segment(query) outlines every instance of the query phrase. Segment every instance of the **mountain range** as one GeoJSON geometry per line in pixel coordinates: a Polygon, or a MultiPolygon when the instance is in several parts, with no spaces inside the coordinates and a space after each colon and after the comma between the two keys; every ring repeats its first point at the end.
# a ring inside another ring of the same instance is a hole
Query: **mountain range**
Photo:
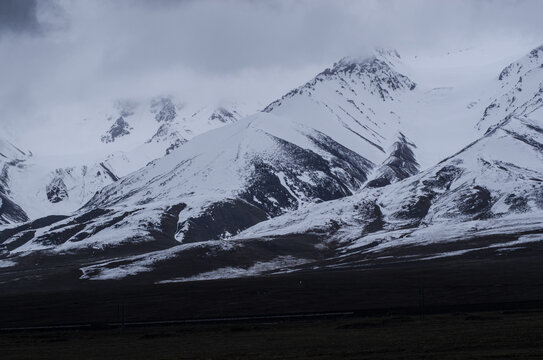
{"type": "Polygon", "coordinates": [[[191,106],[181,103],[176,104],[171,97],[157,97],[147,101],[138,102],[126,100],[115,101],[104,117],[97,112],[92,123],[88,120],[76,125],[76,130],[71,130],[68,123],[55,130],[61,133],[66,132],[76,142],[74,147],[62,148],[62,152],[55,154],[43,154],[25,151],[25,156],[8,157],[18,163],[9,162],[4,168],[4,187],[9,190],[13,200],[27,217],[33,219],[52,214],[67,214],[75,211],[85,204],[101,188],[142,167],[154,159],[166,155],[194,136],[225,124],[234,122],[242,117],[237,104],[228,104],[228,109],[224,106],[191,106]],[[80,144],[85,144],[90,150],[80,153],[80,144]]]}
{"type": "Polygon", "coordinates": [[[334,268],[341,268],[459,256],[502,256],[525,251],[543,241],[543,46],[491,74],[492,68],[473,67],[464,77],[455,76],[457,57],[470,57],[469,50],[451,55],[448,67],[437,67],[439,75],[431,65],[445,60],[402,56],[396,51],[376,50],[371,57],[345,57],[252,116],[233,105],[194,110],[167,97],[155,98],[145,103],[117,102],[113,115],[105,119],[102,135],[95,137],[104,155],[70,166],[53,167],[29,151],[20,150],[7,140],[0,142],[1,179],[0,238],[2,281],[20,281],[21,277],[40,279],[66,277],[74,281],[128,279],[156,282],[169,282],[334,268]]]}

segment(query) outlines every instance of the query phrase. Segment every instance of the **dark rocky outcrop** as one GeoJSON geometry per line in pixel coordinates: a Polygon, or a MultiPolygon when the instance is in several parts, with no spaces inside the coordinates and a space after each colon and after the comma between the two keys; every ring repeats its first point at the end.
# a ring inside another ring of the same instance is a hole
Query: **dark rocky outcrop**
{"type": "Polygon", "coordinates": [[[377,171],[377,175],[367,183],[366,187],[382,187],[407,178],[416,174],[419,172],[419,165],[412,149],[417,147],[413,143],[409,142],[405,136],[401,132],[398,139],[393,145],[389,156],[383,163],[377,171]]]}
{"type": "Polygon", "coordinates": [[[107,132],[101,139],[102,142],[107,143],[114,142],[117,138],[128,135],[132,129],[129,123],[121,116],[115,122],[107,132]]]}
{"type": "Polygon", "coordinates": [[[62,201],[68,197],[68,191],[67,187],[62,178],[57,177],[52,180],[46,187],[46,193],[48,200],[52,203],[57,203],[62,201]]]}
{"type": "Polygon", "coordinates": [[[156,110],[155,120],[160,123],[167,123],[172,121],[176,118],[177,114],[175,106],[170,98],[157,98],[159,99],[154,99],[151,105],[151,109],[154,113],[156,110]]]}
{"type": "Polygon", "coordinates": [[[25,211],[18,205],[10,199],[7,196],[0,192],[0,224],[12,223],[23,222],[30,220],[29,219],[25,211]]]}
{"type": "Polygon", "coordinates": [[[234,200],[217,203],[209,207],[205,213],[197,217],[190,218],[179,226],[183,229],[183,242],[197,242],[211,240],[236,234],[240,231],[249,227],[268,218],[266,212],[251,204],[243,200],[233,199],[234,200]]]}
{"type": "Polygon", "coordinates": [[[490,209],[491,205],[491,195],[489,190],[481,186],[476,185],[467,192],[460,197],[458,201],[458,209],[464,214],[468,214],[470,215],[483,213],[490,209]]]}
{"type": "Polygon", "coordinates": [[[236,121],[240,116],[238,115],[240,114],[235,114],[228,110],[222,107],[218,107],[209,118],[210,121],[219,121],[222,123],[227,123],[236,121]]]}

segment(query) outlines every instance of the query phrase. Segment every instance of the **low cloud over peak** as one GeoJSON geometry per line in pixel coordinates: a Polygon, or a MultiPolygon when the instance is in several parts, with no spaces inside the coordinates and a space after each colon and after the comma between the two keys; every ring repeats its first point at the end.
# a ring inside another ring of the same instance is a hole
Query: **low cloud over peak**
{"type": "Polygon", "coordinates": [[[0,122],[32,123],[65,114],[85,116],[83,107],[96,103],[112,102],[120,98],[133,98],[173,94],[191,101],[217,101],[225,97],[268,103],[344,56],[365,56],[376,46],[398,49],[402,53],[442,49],[465,48],[487,42],[523,40],[528,43],[543,42],[543,29],[539,23],[543,4],[539,1],[493,1],[489,0],[457,1],[392,0],[342,1],[276,0],[264,2],[244,0],[177,1],[173,0],[150,1],[134,0],[105,1],[41,0],[2,0],[0,4],[0,73],[4,85],[0,89],[0,107],[4,110],[0,122]]]}

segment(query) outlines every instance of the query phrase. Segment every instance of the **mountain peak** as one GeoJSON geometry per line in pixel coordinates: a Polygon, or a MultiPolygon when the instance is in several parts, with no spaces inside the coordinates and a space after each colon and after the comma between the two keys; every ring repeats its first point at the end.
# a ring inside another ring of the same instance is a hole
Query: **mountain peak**
{"type": "Polygon", "coordinates": [[[338,61],[334,63],[333,68],[335,69],[339,69],[352,66],[360,65],[368,63],[370,63],[378,58],[374,55],[370,55],[372,56],[364,56],[366,57],[358,56],[347,56],[342,58],[338,61]]]}
{"type": "Polygon", "coordinates": [[[320,75],[326,75],[342,73],[343,74],[356,74],[361,75],[365,73],[376,73],[378,70],[390,68],[394,61],[400,59],[400,56],[396,50],[376,49],[372,55],[368,56],[347,56],[334,63],[332,67],[324,70],[320,75]]]}
{"type": "Polygon", "coordinates": [[[401,58],[396,50],[376,49],[373,55],[366,57],[344,57],[334,64],[332,68],[326,69],[316,77],[317,81],[332,77],[338,77],[342,79],[346,76],[351,77],[360,78],[365,82],[369,79],[369,85],[376,87],[383,101],[389,98],[389,90],[395,91],[404,88],[412,90],[417,86],[407,77],[401,74],[394,69],[394,63],[401,58]]]}
{"type": "Polygon", "coordinates": [[[283,102],[298,95],[304,94],[310,96],[314,93],[319,84],[323,82],[336,82],[335,86],[338,93],[342,93],[346,89],[354,94],[358,93],[354,88],[356,87],[367,92],[372,95],[377,93],[382,101],[394,100],[393,92],[404,89],[411,90],[415,90],[416,84],[407,77],[394,69],[394,59],[399,59],[400,55],[394,50],[375,50],[374,55],[367,57],[359,57],[353,56],[345,57],[334,63],[332,67],[326,69],[317,75],[314,79],[299,87],[289,92],[280,99],[273,102],[264,109],[263,112],[270,112],[283,104],[283,102]]]}
{"type": "Polygon", "coordinates": [[[380,48],[376,48],[371,55],[346,56],[342,58],[333,65],[333,68],[340,68],[349,67],[354,65],[358,65],[369,64],[377,60],[384,61],[391,63],[397,61],[401,59],[401,57],[397,50],[393,49],[380,48]]]}

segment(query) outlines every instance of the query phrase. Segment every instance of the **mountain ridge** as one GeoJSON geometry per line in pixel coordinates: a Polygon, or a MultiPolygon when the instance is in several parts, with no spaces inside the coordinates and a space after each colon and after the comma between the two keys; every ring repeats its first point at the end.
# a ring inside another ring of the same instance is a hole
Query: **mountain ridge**
{"type": "MultiPolygon", "coordinates": [[[[543,224],[540,220],[543,209],[543,116],[538,99],[542,74],[537,66],[523,74],[523,82],[513,81],[500,85],[509,75],[498,75],[498,87],[488,91],[506,95],[491,98],[489,108],[505,112],[486,117],[484,127],[473,115],[473,134],[480,134],[476,141],[467,141],[430,167],[422,168],[417,158],[421,151],[441,151],[412,142],[414,114],[428,105],[443,104],[441,98],[454,91],[444,86],[429,92],[395,69],[399,56],[388,51],[363,60],[342,60],[258,113],[195,137],[163,157],[103,188],[73,216],[41,220],[41,225],[26,224],[0,232],[5,258],[15,263],[28,264],[36,254],[48,254],[47,261],[80,264],[81,279],[117,279],[151,273],[156,274],[155,281],[184,281],[209,277],[356,266],[475,254],[495,256],[543,241],[543,224]],[[510,91],[522,93],[529,101],[511,102],[510,91]],[[190,263],[193,267],[175,268],[181,262],[190,263]]],[[[538,47],[514,64],[538,62],[540,51],[538,47]]],[[[422,128],[416,135],[419,139],[426,129],[422,128]]],[[[444,139],[448,133],[434,134],[444,139]]]]}

